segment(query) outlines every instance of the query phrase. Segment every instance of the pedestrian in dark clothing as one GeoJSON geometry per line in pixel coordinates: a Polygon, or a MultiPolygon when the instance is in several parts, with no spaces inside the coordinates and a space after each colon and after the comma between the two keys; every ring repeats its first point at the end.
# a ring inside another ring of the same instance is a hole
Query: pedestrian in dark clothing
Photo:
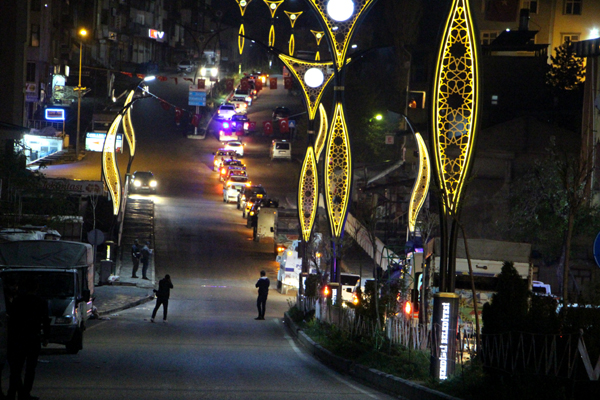
{"type": "Polygon", "coordinates": [[[155,317],[158,310],[162,303],[163,309],[163,322],[166,323],[167,321],[168,306],[168,302],[170,295],[170,289],[173,289],[173,285],[169,274],[166,274],[164,278],[159,281],[159,286],[158,290],[153,290],[156,294],[157,298],[155,307],[152,313],[151,322],[154,322],[155,317]]]}
{"type": "Polygon", "coordinates": [[[148,266],[150,258],[152,251],[149,247],[150,243],[149,241],[146,241],[146,243],[141,250],[142,273],[142,279],[144,279],[148,280],[147,273],[148,266]]]}
{"type": "Polygon", "coordinates": [[[270,283],[269,279],[267,278],[264,270],[260,272],[261,276],[255,285],[258,289],[258,296],[257,300],[258,316],[255,320],[264,320],[266,305],[270,283]]]}
{"type": "Polygon", "coordinates": [[[136,274],[138,270],[141,257],[142,257],[141,252],[141,247],[138,240],[139,239],[135,239],[131,249],[131,254],[133,267],[132,274],[132,278],[139,278],[136,274]]]}
{"type": "Polygon", "coordinates": [[[35,377],[35,372],[42,342],[46,347],[50,326],[50,320],[48,314],[48,302],[36,295],[37,287],[36,282],[28,282],[20,289],[25,289],[17,294],[7,310],[8,316],[8,346],[7,357],[10,368],[10,378],[7,398],[13,400],[18,392],[18,400],[29,399],[38,399],[30,395],[35,377]],[[24,381],[21,376],[24,365],[25,369],[24,381]]]}

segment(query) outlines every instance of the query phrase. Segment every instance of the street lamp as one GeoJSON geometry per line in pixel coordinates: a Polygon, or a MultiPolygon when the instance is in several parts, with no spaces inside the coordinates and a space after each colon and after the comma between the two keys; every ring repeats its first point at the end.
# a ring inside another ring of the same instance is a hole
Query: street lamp
{"type": "Polygon", "coordinates": [[[77,118],[76,141],[76,157],[78,157],[81,148],[80,139],[80,123],[81,103],[81,99],[82,95],[81,92],[86,89],[81,86],[82,66],[83,43],[83,39],[87,34],[87,30],[81,28],[78,33],[81,37],[80,43],[79,72],[79,76],[78,85],[76,89],[78,93],[78,105],[77,118]]]}

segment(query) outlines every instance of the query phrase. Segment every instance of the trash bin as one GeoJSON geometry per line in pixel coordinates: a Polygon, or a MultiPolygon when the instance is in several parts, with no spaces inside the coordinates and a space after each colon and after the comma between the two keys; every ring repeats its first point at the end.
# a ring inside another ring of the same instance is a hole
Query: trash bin
{"type": "Polygon", "coordinates": [[[114,262],[111,260],[102,260],[100,264],[99,279],[99,284],[102,285],[107,284],[109,280],[109,278],[113,270],[114,262]]]}

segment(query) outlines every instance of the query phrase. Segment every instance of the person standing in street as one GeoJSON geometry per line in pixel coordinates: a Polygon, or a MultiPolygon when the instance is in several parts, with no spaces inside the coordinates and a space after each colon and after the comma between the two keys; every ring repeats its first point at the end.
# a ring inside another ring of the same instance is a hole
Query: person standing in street
{"type": "Polygon", "coordinates": [[[151,322],[155,322],[155,317],[158,310],[162,303],[163,309],[163,322],[167,324],[168,302],[170,295],[170,289],[173,289],[173,285],[169,274],[166,274],[164,278],[159,281],[159,285],[158,290],[153,290],[156,294],[157,298],[155,307],[152,313],[151,322]]]}
{"type": "Polygon", "coordinates": [[[139,240],[135,239],[131,249],[131,254],[133,267],[132,272],[132,278],[139,278],[136,274],[138,270],[141,256],[141,248],[139,244],[139,240]]]}
{"type": "Polygon", "coordinates": [[[150,243],[149,241],[146,241],[145,244],[141,250],[142,273],[142,279],[148,280],[149,279],[147,276],[147,271],[152,251],[149,247],[150,243]]]}
{"type": "Polygon", "coordinates": [[[267,278],[264,269],[260,273],[260,277],[255,285],[258,289],[258,296],[257,300],[258,316],[256,320],[265,320],[265,314],[266,304],[270,283],[269,279],[267,278]]]}
{"type": "Polygon", "coordinates": [[[39,399],[30,395],[35,377],[35,371],[41,349],[41,343],[45,346],[48,344],[47,338],[49,334],[50,324],[48,313],[48,303],[37,295],[38,284],[34,281],[27,281],[20,287],[21,291],[14,297],[7,310],[8,316],[8,348],[7,357],[10,368],[9,388],[6,399],[14,400],[17,394],[19,400],[34,399],[39,399]],[[22,370],[25,365],[25,371],[24,380],[22,380],[22,370]]]}

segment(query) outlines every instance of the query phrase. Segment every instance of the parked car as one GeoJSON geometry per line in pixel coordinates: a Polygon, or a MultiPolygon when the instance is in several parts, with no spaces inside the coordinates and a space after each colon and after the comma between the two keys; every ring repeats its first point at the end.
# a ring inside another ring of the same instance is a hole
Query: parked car
{"type": "Polygon", "coordinates": [[[261,198],[266,196],[267,194],[266,190],[260,185],[253,185],[249,186],[246,186],[240,193],[237,200],[237,208],[243,210],[242,217],[245,217],[246,211],[246,204],[250,198],[261,198]]]}
{"type": "Polygon", "coordinates": [[[288,108],[283,106],[280,106],[273,109],[272,118],[273,120],[277,121],[277,120],[289,117],[291,113],[289,109],[288,108]]]}
{"type": "Polygon", "coordinates": [[[135,171],[132,177],[129,188],[130,192],[135,193],[145,192],[149,192],[156,193],[157,185],[157,181],[151,171],[135,171]]]}
{"type": "Polygon", "coordinates": [[[216,118],[222,120],[229,120],[232,116],[236,114],[236,108],[233,104],[227,103],[221,105],[217,111],[217,113],[216,118]]]}
{"type": "Polygon", "coordinates": [[[284,140],[273,140],[270,149],[270,156],[271,160],[280,159],[285,159],[290,160],[292,159],[291,148],[291,143],[284,140]]]}
{"type": "Polygon", "coordinates": [[[225,144],[224,148],[228,150],[233,150],[236,154],[237,156],[242,157],[244,156],[244,146],[245,146],[241,141],[233,140],[235,141],[230,141],[225,144]]]}
{"type": "Polygon", "coordinates": [[[222,166],[224,161],[235,157],[235,152],[232,150],[228,150],[224,148],[220,148],[215,152],[213,152],[213,171],[219,171],[222,166]]]}
{"type": "Polygon", "coordinates": [[[183,59],[185,60],[180,61],[177,66],[178,72],[192,72],[197,65],[194,61],[187,59],[183,59]]]}
{"type": "Polygon", "coordinates": [[[232,116],[230,121],[232,126],[232,130],[239,133],[240,131],[245,135],[247,135],[249,131],[249,119],[247,115],[243,114],[237,114],[232,116]],[[237,128],[241,125],[241,130],[237,128]]]}

